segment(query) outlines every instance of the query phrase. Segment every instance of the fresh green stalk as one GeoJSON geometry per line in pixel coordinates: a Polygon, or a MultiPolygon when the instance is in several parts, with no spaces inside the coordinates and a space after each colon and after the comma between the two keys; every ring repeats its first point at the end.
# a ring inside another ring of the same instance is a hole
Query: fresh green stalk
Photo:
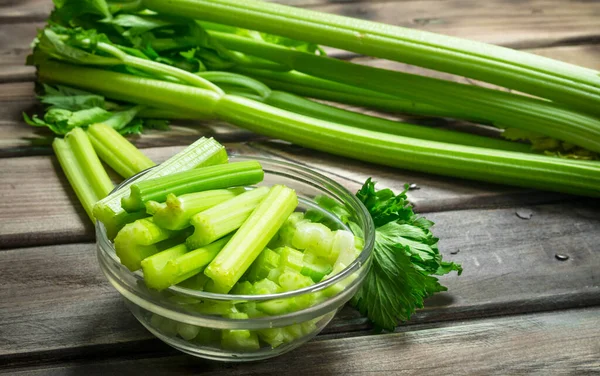
{"type": "Polygon", "coordinates": [[[94,204],[100,199],[104,197],[113,189],[113,185],[97,157],[87,138],[84,131],[79,128],[75,128],[63,139],[55,138],[52,145],[58,160],[70,184],[74,190],[78,198],[92,222],[96,222],[92,212],[94,204]]]}
{"type": "Polygon", "coordinates": [[[157,253],[161,250],[157,244],[174,236],[174,232],[160,227],[153,223],[152,219],[148,218],[144,218],[125,225],[118,233],[115,239],[114,244],[116,253],[122,264],[132,271],[140,270],[142,260],[157,253]]]}
{"type": "Polygon", "coordinates": [[[223,248],[231,238],[230,236],[214,242],[201,248],[195,249],[191,251],[183,244],[162,252],[156,254],[143,260],[141,264],[144,272],[144,279],[148,287],[159,290],[162,290],[186,280],[202,272],[205,266],[209,264],[223,248]]]}
{"type": "Polygon", "coordinates": [[[221,100],[217,110],[220,118],[255,132],[290,141],[302,146],[379,164],[448,176],[453,176],[462,178],[591,196],[596,197],[600,196],[600,164],[593,161],[571,161],[563,159],[531,154],[479,148],[404,137],[348,127],[311,118],[281,110],[242,97],[226,96],[221,100]]]}
{"type": "Polygon", "coordinates": [[[128,178],[138,173],[155,165],[151,160],[119,133],[108,125],[101,123],[93,124],[88,127],[87,133],[94,148],[102,160],[124,178],[128,178]]]}
{"type": "Polygon", "coordinates": [[[184,111],[195,108],[190,103],[200,106],[205,99],[213,111],[211,115],[262,134],[287,140],[303,146],[339,155],[384,165],[462,178],[591,196],[600,196],[599,187],[600,166],[595,161],[574,161],[537,155],[479,148],[391,135],[344,126],[292,113],[248,99],[228,95],[216,100],[204,90],[176,84],[130,76],[118,73],[55,63],[47,63],[39,66],[38,75],[43,80],[56,81],[85,89],[98,91],[110,97],[109,90],[117,97],[127,93],[129,102],[140,103],[150,96],[168,97],[169,93],[184,92],[189,103],[168,100],[167,106],[184,111]],[[102,82],[85,79],[98,76],[102,82]],[[127,82],[126,88],[118,85],[127,82]]]}
{"type": "Polygon", "coordinates": [[[199,76],[202,77],[211,82],[221,84],[226,84],[248,88],[264,99],[269,96],[271,92],[270,88],[259,81],[253,79],[243,75],[229,72],[211,71],[203,72],[195,73],[199,76]]]}
{"type": "MultiPolygon", "coordinates": [[[[573,111],[543,100],[473,85],[463,84],[427,77],[356,64],[346,61],[315,55],[260,41],[231,34],[218,33],[218,40],[227,47],[289,65],[292,68],[307,74],[392,95],[397,95],[440,108],[454,108],[458,117],[461,111],[471,117],[483,119],[499,127],[511,127],[539,133],[575,144],[593,151],[600,151],[600,119],[573,111]]],[[[598,106],[600,109],[600,89],[598,89],[598,106]]]]}
{"type": "Polygon", "coordinates": [[[511,49],[420,31],[354,19],[271,3],[253,0],[174,0],[167,2],[160,0],[143,0],[146,7],[159,13],[197,19],[265,32],[290,38],[343,49],[369,56],[384,58],[468,77],[549,99],[595,114],[600,113],[600,76],[597,71],[511,49]]]}
{"type": "Polygon", "coordinates": [[[268,194],[234,235],[225,247],[209,265],[205,270],[205,274],[213,280],[213,290],[220,293],[227,293],[242,276],[258,256],[288,217],[294,211],[298,204],[296,193],[292,189],[279,185],[275,185],[270,190],[268,194]]]}
{"type": "Polygon", "coordinates": [[[181,230],[191,225],[190,218],[196,214],[223,202],[231,199],[244,192],[243,188],[213,190],[193,193],[176,196],[173,194],[168,194],[165,203],[161,203],[154,201],[150,201],[146,202],[146,211],[153,216],[154,222],[161,227],[172,230],[181,230]]]}
{"type": "Polygon", "coordinates": [[[246,278],[251,282],[256,282],[263,279],[267,278],[270,271],[278,267],[280,263],[280,255],[268,248],[265,248],[259,255],[255,261],[254,261],[246,274],[246,278]]]}
{"type": "Polygon", "coordinates": [[[191,217],[190,223],[194,226],[195,230],[193,234],[185,241],[189,248],[196,248],[204,246],[211,243],[225,235],[234,231],[240,227],[247,219],[264,198],[270,190],[266,187],[259,187],[210,208],[191,217]]]}
{"type": "Polygon", "coordinates": [[[272,91],[270,95],[265,99],[264,103],[275,107],[306,116],[326,121],[384,133],[435,141],[512,151],[530,152],[530,145],[518,143],[460,132],[431,128],[394,121],[345,110],[322,104],[290,94],[278,91],[272,91]]]}
{"type": "MultiPolygon", "coordinates": [[[[178,171],[183,171],[199,167],[215,165],[227,163],[228,159],[227,154],[224,147],[213,139],[201,138],[179,153],[160,165],[147,172],[136,180],[137,182],[168,175],[178,171]]],[[[131,219],[138,219],[146,215],[143,211],[135,213],[127,213],[121,206],[121,199],[127,195],[132,182],[124,185],[118,190],[96,204],[93,209],[94,216],[104,224],[106,228],[108,238],[112,240],[120,229],[131,219]]]]}
{"type": "Polygon", "coordinates": [[[143,209],[148,201],[164,202],[169,194],[179,195],[208,190],[221,189],[230,187],[250,185],[263,181],[264,173],[259,162],[251,161],[246,161],[213,166],[203,167],[154,178],[136,182],[130,186],[130,196],[121,198],[121,205],[127,212],[131,212],[143,209]]]}

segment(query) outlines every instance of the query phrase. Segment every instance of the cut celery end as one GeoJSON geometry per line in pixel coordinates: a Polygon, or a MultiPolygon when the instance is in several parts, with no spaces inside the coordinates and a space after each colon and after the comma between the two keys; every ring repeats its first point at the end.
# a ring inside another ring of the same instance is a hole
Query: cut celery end
{"type": "MultiPolygon", "coordinates": [[[[339,282],[336,283],[321,291],[322,295],[327,298],[335,296],[339,294],[349,286],[358,276],[359,272],[358,271],[348,276],[339,282]]],[[[340,263],[335,266],[331,274],[327,275],[325,279],[329,278],[339,273],[345,269],[346,265],[340,263]]]]}
{"type": "Polygon", "coordinates": [[[295,311],[297,308],[295,298],[286,298],[284,299],[277,299],[257,302],[256,305],[257,309],[269,315],[280,315],[291,312],[295,311]]]}
{"type": "Polygon", "coordinates": [[[155,201],[150,201],[146,202],[146,212],[152,215],[155,223],[164,228],[172,230],[180,230],[191,226],[190,220],[192,216],[196,214],[237,196],[246,191],[242,188],[235,188],[233,189],[224,189],[207,191],[181,195],[178,197],[173,194],[168,194],[165,203],[159,203],[155,201]]]}
{"type": "MultiPolygon", "coordinates": [[[[228,157],[225,148],[219,143],[213,139],[200,138],[184,150],[147,172],[135,181],[138,182],[152,179],[182,171],[193,169],[199,167],[223,164],[228,162],[228,157]]],[[[115,235],[109,238],[111,241],[123,225],[126,214],[121,205],[121,199],[129,194],[129,187],[134,183],[129,183],[124,185],[114,192],[95,204],[93,208],[93,215],[105,225],[108,233],[115,235]]]]}
{"type": "Polygon", "coordinates": [[[193,306],[193,309],[200,313],[210,315],[215,315],[226,316],[238,312],[233,303],[226,301],[213,301],[205,300],[193,306]]]}
{"type": "Polygon", "coordinates": [[[184,244],[180,244],[176,246],[155,254],[146,258],[141,261],[141,265],[144,276],[144,280],[147,286],[154,289],[159,290],[165,289],[171,285],[171,281],[164,277],[165,267],[169,261],[183,255],[190,250],[184,244]]]}
{"type": "Polygon", "coordinates": [[[283,291],[292,291],[304,288],[313,285],[314,283],[312,279],[297,272],[286,271],[280,275],[278,280],[281,287],[283,291]]]}
{"type": "Polygon", "coordinates": [[[257,334],[248,330],[223,330],[222,335],[221,344],[223,348],[231,350],[240,351],[254,351],[259,350],[260,346],[257,334]]]}
{"type": "Polygon", "coordinates": [[[163,229],[153,223],[151,219],[144,218],[124,226],[122,230],[117,234],[114,244],[116,253],[122,264],[132,271],[140,269],[142,260],[159,252],[160,248],[157,244],[165,240],[174,235],[172,231],[163,229]]]}
{"type": "Polygon", "coordinates": [[[205,270],[205,274],[213,280],[218,292],[227,293],[248,269],[288,217],[297,207],[298,201],[295,191],[282,185],[275,185],[270,190],[268,194],[234,235],[230,241],[205,270]]]}
{"type": "Polygon", "coordinates": [[[153,314],[150,321],[150,325],[155,329],[162,333],[164,335],[171,337],[175,336],[177,333],[177,322],[168,318],[161,316],[157,314],[153,314]]]}
{"type": "Polygon", "coordinates": [[[345,265],[349,265],[356,259],[357,255],[357,250],[354,236],[351,232],[343,230],[338,230],[334,232],[332,245],[332,249],[331,254],[333,255],[337,254],[337,258],[334,264],[334,267],[340,264],[345,265]]]}
{"type": "Polygon", "coordinates": [[[301,271],[301,275],[302,274],[310,278],[316,283],[321,281],[324,277],[330,273],[333,269],[331,265],[326,263],[322,263],[318,264],[314,263],[307,263],[305,262],[301,271]]]}
{"type": "Polygon", "coordinates": [[[198,274],[186,279],[178,284],[178,286],[194,290],[203,291],[206,284],[209,280],[209,278],[202,273],[198,273],[198,274]]]}
{"type": "Polygon", "coordinates": [[[253,286],[251,282],[247,281],[242,281],[244,282],[238,282],[234,287],[231,292],[236,295],[249,295],[253,294],[253,286]]]}
{"type": "Polygon", "coordinates": [[[135,183],[130,186],[130,195],[121,199],[121,207],[129,212],[143,209],[147,201],[165,202],[168,193],[180,195],[209,190],[221,189],[238,186],[245,186],[255,184],[263,180],[264,173],[259,162],[253,161],[245,161],[216,166],[210,166],[179,172],[135,183]]]}
{"type": "Polygon", "coordinates": [[[303,257],[304,257],[303,253],[295,249],[287,246],[280,250],[280,263],[281,267],[285,268],[289,268],[297,271],[301,271],[303,267],[303,257]]]}
{"type": "Polygon", "coordinates": [[[198,335],[200,331],[200,327],[193,325],[185,323],[180,322],[178,323],[177,324],[177,333],[184,339],[188,341],[192,340],[198,335]]]}
{"type": "Polygon", "coordinates": [[[301,222],[305,221],[304,217],[304,213],[300,212],[293,212],[284,223],[278,233],[278,246],[293,246],[292,242],[294,235],[296,231],[296,226],[301,222]]]}
{"type": "Polygon", "coordinates": [[[155,165],[155,163],[151,160],[119,133],[115,129],[105,124],[100,123],[93,124],[88,127],[87,133],[93,146],[100,158],[120,175],[124,178],[128,178],[155,165]]]}
{"type": "Polygon", "coordinates": [[[337,254],[333,253],[336,250],[332,250],[333,235],[330,229],[324,225],[319,223],[305,222],[301,222],[296,226],[296,230],[292,240],[292,244],[295,248],[303,250],[313,253],[317,256],[325,259],[333,263],[337,258],[337,254]]]}
{"type": "Polygon", "coordinates": [[[205,211],[198,213],[191,217],[190,223],[194,226],[195,231],[186,241],[189,248],[197,248],[209,244],[222,237],[236,230],[241,226],[269,192],[269,188],[265,187],[260,187],[241,194],[229,200],[223,202],[205,211]]]}
{"type": "Polygon", "coordinates": [[[196,344],[203,345],[218,344],[221,338],[221,334],[220,330],[213,329],[204,327],[200,327],[199,331],[195,338],[191,341],[196,344]]]}
{"type": "Polygon", "coordinates": [[[276,268],[280,265],[280,255],[269,248],[265,248],[253,263],[246,274],[246,278],[251,282],[255,282],[268,277],[270,271],[276,268]]]}
{"type": "Polygon", "coordinates": [[[258,335],[260,339],[268,344],[273,348],[275,348],[281,345],[290,341],[290,336],[288,332],[283,328],[270,328],[266,329],[262,329],[257,331],[257,335],[258,335]]]}
{"type": "Polygon", "coordinates": [[[281,291],[281,287],[275,282],[268,279],[263,279],[253,284],[252,294],[256,295],[260,295],[275,294],[281,291]]]}

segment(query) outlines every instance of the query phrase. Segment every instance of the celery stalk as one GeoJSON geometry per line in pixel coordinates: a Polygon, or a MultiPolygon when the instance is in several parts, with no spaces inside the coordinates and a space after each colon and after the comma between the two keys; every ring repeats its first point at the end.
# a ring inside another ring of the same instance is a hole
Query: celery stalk
{"type": "Polygon", "coordinates": [[[152,161],[139,150],[118,132],[106,124],[99,123],[93,124],[88,127],[87,133],[94,148],[102,160],[115,170],[116,172],[124,178],[128,178],[142,171],[155,165],[152,161]]]}
{"type": "MultiPolygon", "coordinates": [[[[149,171],[135,181],[141,181],[171,174],[177,171],[183,171],[203,166],[209,166],[227,163],[228,159],[227,154],[223,146],[213,139],[201,138],[165,162],[149,171]]],[[[132,183],[128,183],[95,205],[93,211],[94,216],[104,224],[106,228],[108,238],[112,240],[120,229],[125,225],[132,216],[132,215],[121,208],[121,198],[126,196],[132,183]]],[[[134,218],[146,215],[142,212],[137,213],[134,218]]]]}
{"type": "Polygon", "coordinates": [[[201,248],[189,251],[189,248],[182,244],[154,255],[143,260],[141,264],[144,274],[144,278],[148,287],[159,290],[162,290],[186,280],[191,277],[196,275],[202,271],[206,265],[208,265],[229,241],[231,237],[226,237],[201,248]]]}
{"type": "Polygon", "coordinates": [[[251,185],[262,181],[264,174],[260,163],[253,161],[245,161],[220,165],[203,167],[154,178],[133,183],[130,187],[130,195],[121,199],[121,206],[128,212],[136,211],[144,208],[146,202],[151,201],[164,202],[169,193],[177,195],[186,194],[201,191],[218,189],[239,186],[251,185]]]}
{"type": "Polygon", "coordinates": [[[114,244],[116,253],[122,264],[132,271],[140,270],[142,260],[159,252],[160,250],[156,243],[169,239],[175,234],[173,231],[167,230],[160,227],[153,223],[152,219],[148,218],[144,218],[124,226],[118,233],[115,239],[114,244]]]}
{"type": "Polygon", "coordinates": [[[268,248],[265,248],[253,263],[246,274],[246,278],[251,282],[255,282],[266,278],[271,270],[277,268],[280,263],[280,255],[268,248]]]}
{"type": "Polygon", "coordinates": [[[426,32],[387,25],[255,0],[174,0],[167,2],[160,0],[144,0],[144,6],[159,13],[192,18],[270,33],[295,39],[343,49],[366,55],[401,61],[406,63],[477,79],[567,104],[575,108],[598,114],[600,110],[600,76],[597,71],[510,49],[426,32]]]}
{"type": "Polygon", "coordinates": [[[265,187],[260,187],[244,193],[236,197],[221,203],[209,209],[192,216],[190,223],[194,226],[195,230],[193,234],[185,241],[189,248],[197,248],[209,244],[225,235],[230,233],[239,228],[248,218],[255,209],[269,192],[269,188],[265,187]]]}
{"type": "Polygon", "coordinates": [[[79,128],[75,128],[66,135],[65,139],[56,138],[52,143],[53,149],[62,168],[70,184],[74,190],[78,198],[92,222],[96,222],[92,212],[97,201],[103,198],[113,189],[113,185],[92,147],[88,138],[83,130],[79,128]]]}
{"type": "Polygon", "coordinates": [[[275,185],[270,190],[268,194],[234,235],[230,241],[205,270],[205,274],[213,280],[216,292],[227,293],[242,276],[258,256],[288,217],[298,205],[298,200],[294,190],[280,185],[275,185]]]}
{"type": "Polygon", "coordinates": [[[150,201],[146,202],[146,211],[153,216],[154,222],[161,227],[172,230],[181,230],[191,225],[190,220],[192,216],[196,214],[235,197],[245,191],[243,188],[213,190],[193,193],[177,196],[173,194],[168,194],[165,203],[161,203],[154,201],[150,201]]]}

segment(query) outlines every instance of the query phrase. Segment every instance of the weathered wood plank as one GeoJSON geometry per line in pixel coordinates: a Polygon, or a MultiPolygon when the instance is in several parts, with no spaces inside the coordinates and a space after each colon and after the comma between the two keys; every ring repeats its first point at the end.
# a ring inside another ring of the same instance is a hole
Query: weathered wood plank
{"type": "MultiPolygon", "coordinates": [[[[416,324],[600,305],[600,282],[597,278],[597,271],[600,266],[600,211],[583,205],[549,205],[530,207],[533,215],[529,221],[517,217],[513,209],[458,211],[432,214],[427,217],[436,222],[435,233],[440,239],[440,249],[446,259],[462,263],[465,270],[461,276],[451,275],[441,278],[450,291],[438,295],[428,301],[425,309],[414,316],[410,324],[416,324]],[[569,255],[568,261],[557,261],[555,253],[569,255]]],[[[65,351],[75,357],[90,351],[88,347],[116,345],[133,347],[135,342],[149,339],[150,335],[136,322],[121,303],[117,292],[105,281],[98,268],[93,244],[87,243],[0,251],[0,330],[0,360],[19,359],[27,363],[27,357],[43,354],[49,359],[63,356],[65,351]]],[[[347,308],[327,327],[326,333],[337,334],[366,330],[370,327],[354,310],[347,308]]]]}
{"type": "MultiPolygon", "coordinates": [[[[409,196],[419,212],[427,212],[485,207],[494,207],[552,202],[560,200],[574,200],[572,196],[452,179],[379,166],[334,156],[277,142],[257,141],[248,145],[238,143],[226,144],[231,152],[253,155],[262,155],[300,163],[338,181],[351,191],[356,192],[367,178],[371,177],[380,183],[379,188],[388,187],[398,191],[402,190],[405,183],[417,183],[420,189],[410,191],[409,196]]],[[[0,182],[0,248],[66,243],[93,240],[93,232],[81,207],[53,155],[32,157],[0,159],[0,174],[3,178],[0,182]]],[[[161,162],[183,147],[179,146],[143,149],[155,162],[161,162]]]]}

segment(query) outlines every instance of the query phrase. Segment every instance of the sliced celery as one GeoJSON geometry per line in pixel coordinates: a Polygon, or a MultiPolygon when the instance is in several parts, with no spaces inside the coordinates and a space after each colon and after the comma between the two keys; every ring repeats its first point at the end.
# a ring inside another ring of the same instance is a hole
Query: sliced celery
{"type": "Polygon", "coordinates": [[[102,123],[93,124],[88,127],[87,133],[94,148],[102,160],[112,168],[120,175],[126,179],[156,164],[146,156],[118,132],[111,127],[102,123]]]}
{"type": "Polygon", "coordinates": [[[227,293],[246,271],[285,221],[298,205],[298,201],[295,191],[282,185],[275,185],[270,190],[268,194],[234,235],[232,239],[210,264],[205,270],[205,274],[213,280],[217,291],[223,293],[227,293]]]}
{"type": "Polygon", "coordinates": [[[269,272],[273,269],[277,268],[280,264],[280,255],[269,248],[265,248],[253,263],[246,274],[246,278],[251,282],[255,282],[268,277],[269,272]]]}
{"type": "Polygon", "coordinates": [[[202,167],[155,178],[136,182],[130,186],[130,195],[121,199],[121,205],[126,211],[130,212],[142,209],[149,200],[164,202],[169,193],[177,195],[187,194],[201,191],[218,189],[238,186],[251,185],[262,181],[264,173],[260,164],[254,160],[223,165],[202,167]]]}
{"type": "Polygon", "coordinates": [[[180,322],[178,323],[177,324],[177,333],[184,339],[189,341],[192,340],[199,334],[201,327],[198,326],[180,322]]]}
{"type": "Polygon", "coordinates": [[[221,203],[209,209],[192,216],[190,223],[194,226],[195,230],[193,234],[186,240],[188,247],[193,248],[201,247],[211,243],[217,239],[238,229],[247,219],[269,192],[269,188],[265,187],[259,187],[221,203]]]}
{"type": "Polygon", "coordinates": [[[258,338],[255,332],[252,332],[248,330],[223,330],[221,344],[223,348],[231,350],[240,351],[253,351],[258,350],[260,346],[258,338]]]}
{"type": "Polygon", "coordinates": [[[103,198],[113,189],[113,185],[91,145],[89,140],[84,131],[80,128],[75,128],[66,135],[65,139],[56,138],[53,142],[53,149],[62,168],[69,182],[89,217],[94,223],[93,208],[97,201],[103,198]]]}
{"type": "Polygon", "coordinates": [[[285,269],[286,268],[292,269],[298,272],[302,270],[303,266],[303,253],[295,249],[287,246],[280,250],[280,266],[285,269]]]}
{"type": "Polygon", "coordinates": [[[262,295],[275,294],[281,291],[281,287],[276,283],[268,279],[263,279],[254,283],[253,286],[252,293],[255,295],[262,295]]]}
{"type": "Polygon", "coordinates": [[[227,189],[215,190],[186,194],[178,196],[171,193],[167,195],[166,203],[161,203],[154,201],[150,201],[146,202],[146,211],[153,216],[154,222],[158,225],[164,228],[174,230],[180,230],[190,226],[190,219],[193,215],[212,207],[220,203],[228,200],[246,191],[242,188],[236,188],[232,189],[227,189]]]}
{"type": "Polygon", "coordinates": [[[124,226],[117,235],[114,242],[116,253],[122,264],[132,271],[140,270],[142,260],[159,252],[161,250],[156,244],[169,238],[176,234],[172,231],[164,229],[154,224],[150,218],[144,218],[124,226]]]}
{"type": "Polygon", "coordinates": [[[141,262],[144,273],[144,278],[147,286],[159,290],[165,289],[172,285],[177,284],[199,273],[208,265],[227,243],[231,237],[226,237],[217,241],[202,248],[188,251],[189,248],[184,245],[180,245],[147,258],[141,262]]]}
{"type": "Polygon", "coordinates": [[[311,278],[314,282],[318,282],[322,280],[327,274],[331,273],[332,267],[328,262],[322,259],[311,253],[306,253],[308,254],[304,254],[303,261],[303,266],[301,270],[302,274],[311,278]]]}
{"type": "MultiPolygon", "coordinates": [[[[135,181],[141,181],[171,174],[175,172],[188,170],[203,166],[208,166],[227,163],[228,159],[227,154],[224,147],[213,139],[201,138],[185,149],[153,169],[147,172],[135,181]]],[[[110,240],[114,239],[118,231],[127,223],[128,215],[121,207],[121,198],[126,196],[129,192],[129,188],[132,183],[128,183],[123,186],[117,191],[113,193],[101,200],[94,206],[93,211],[94,216],[104,224],[107,231],[107,235],[110,240]]]]}
{"type": "Polygon", "coordinates": [[[343,230],[338,230],[334,232],[332,246],[332,250],[330,254],[337,255],[335,262],[334,267],[338,265],[338,264],[349,265],[356,259],[357,255],[357,250],[354,236],[351,232],[343,230]]]}

